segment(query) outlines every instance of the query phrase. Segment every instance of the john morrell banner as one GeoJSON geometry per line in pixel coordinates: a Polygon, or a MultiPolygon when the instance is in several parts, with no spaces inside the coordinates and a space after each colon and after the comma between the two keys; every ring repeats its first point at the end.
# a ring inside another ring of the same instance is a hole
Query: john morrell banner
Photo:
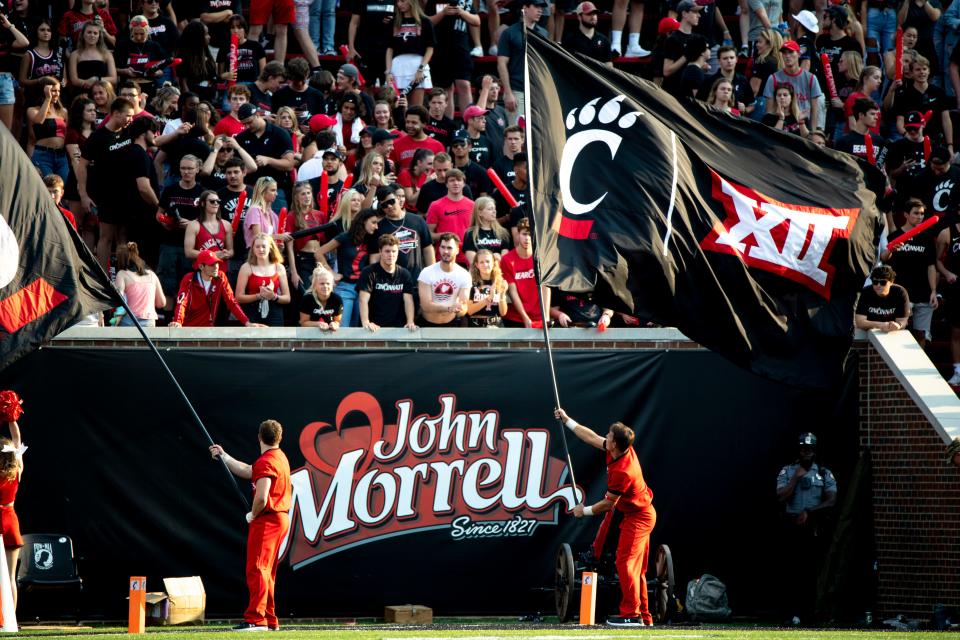
{"type": "MultiPolygon", "coordinates": [[[[256,426],[268,416],[284,424],[283,449],[291,462],[294,503],[278,579],[278,611],[284,616],[379,616],[389,604],[416,603],[432,607],[438,615],[551,613],[556,550],[565,541],[578,553],[593,540],[600,518],[575,519],[567,513],[575,503],[556,422],[544,353],[536,350],[362,351],[202,350],[166,350],[165,356],[215,440],[236,458],[252,463],[258,453],[256,426]]],[[[160,590],[162,577],[199,575],[204,580],[208,615],[239,615],[246,601],[243,574],[247,510],[150,353],[145,350],[48,348],[27,356],[0,374],[0,388],[15,388],[26,401],[21,423],[29,451],[17,506],[23,532],[61,532],[73,538],[86,591],[86,615],[123,615],[129,575],[147,575],[149,590],[160,590]]],[[[728,552],[748,542],[756,557],[775,557],[777,522],[775,474],[794,452],[795,435],[815,423],[833,472],[843,479],[847,457],[830,453],[856,441],[856,388],[844,387],[831,394],[795,389],[757,377],[708,351],[559,351],[555,354],[563,407],[574,417],[601,432],[616,419],[634,426],[637,449],[659,515],[652,543],[671,545],[680,583],[706,572],[719,576],[736,595],[763,604],[765,566],[744,574],[741,556],[728,552]]],[[[603,454],[572,438],[570,445],[578,486],[591,503],[603,496],[606,481],[603,454]]]]}

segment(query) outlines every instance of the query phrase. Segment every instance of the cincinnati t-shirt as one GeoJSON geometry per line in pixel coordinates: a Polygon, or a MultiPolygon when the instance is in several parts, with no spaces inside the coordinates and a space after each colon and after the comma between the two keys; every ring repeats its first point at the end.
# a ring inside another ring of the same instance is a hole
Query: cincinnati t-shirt
{"type": "Polygon", "coordinates": [[[381,264],[377,263],[363,269],[358,285],[358,291],[364,291],[370,293],[368,320],[382,327],[403,327],[406,323],[406,316],[404,306],[404,294],[413,295],[415,290],[414,280],[409,271],[402,267],[397,266],[392,274],[386,271],[381,264]]]}
{"type": "Polygon", "coordinates": [[[499,235],[492,229],[485,229],[474,227],[469,227],[465,233],[462,250],[465,254],[468,251],[477,251],[481,249],[487,249],[496,255],[511,248],[512,242],[509,233],[499,235]]]}
{"type": "MultiPolygon", "coordinates": [[[[920,233],[896,247],[887,263],[893,268],[897,275],[897,283],[906,289],[911,302],[916,303],[929,304],[931,290],[928,275],[929,267],[935,265],[936,255],[933,237],[928,233],[920,233]]],[[[890,234],[888,240],[891,242],[905,233],[901,227],[890,234]]]]}
{"type": "Polygon", "coordinates": [[[308,315],[310,321],[316,322],[321,320],[328,324],[342,315],[343,307],[343,302],[339,295],[332,292],[326,302],[321,302],[312,294],[309,293],[303,297],[300,307],[300,313],[308,315]]]}
{"type": "Polygon", "coordinates": [[[872,286],[865,287],[861,293],[856,309],[856,314],[866,316],[867,320],[883,322],[896,320],[907,316],[909,301],[907,291],[901,285],[893,284],[888,295],[882,297],[875,292],[872,286]]]}

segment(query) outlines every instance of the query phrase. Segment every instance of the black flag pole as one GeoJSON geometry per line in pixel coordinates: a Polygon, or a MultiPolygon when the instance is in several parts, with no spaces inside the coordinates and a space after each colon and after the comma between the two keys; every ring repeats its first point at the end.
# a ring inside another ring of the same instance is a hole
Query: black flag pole
{"type": "MultiPolygon", "coordinates": [[[[531,222],[531,234],[535,280],[537,284],[537,292],[542,320],[542,329],[550,374],[552,389],[556,408],[562,408],[558,388],[557,377],[548,327],[549,311],[546,307],[543,295],[543,289],[536,236],[535,220],[532,214],[534,206],[534,195],[532,174],[533,164],[531,160],[528,164],[528,183],[530,190],[530,198],[528,214],[528,218],[531,222]]],[[[531,116],[529,71],[527,51],[527,31],[524,27],[524,112],[527,149],[532,148],[532,121],[531,116]]],[[[557,418],[573,492],[574,501],[577,501],[577,485],[566,432],[567,427],[561,420],[557,418]]],[[[509,190],[504,192],[505,197],[510,198],[509,190]]]]}
{"type": "MultiPolygon", "coordinates": [[[[146,333],[137,316],[133,313],[124,297],[117,291],[122,307],[135,324],[140,334],[170,379],[190,413],[195,423],[200,429],[210,445],[216,444],[188,397],[155,345],[146,333]]],[[[250,503],[233,474],[229,469],[222,455],[218,459],[221,463],[222,467],[231,480],[230,484],[235,488],[246,509],[250,509],[250,503]]],[[[102,270],[102,266],[97,262],[98,267],[102,270]]],[[[109,280],[105,273],[105,278],[109,280]]]]}

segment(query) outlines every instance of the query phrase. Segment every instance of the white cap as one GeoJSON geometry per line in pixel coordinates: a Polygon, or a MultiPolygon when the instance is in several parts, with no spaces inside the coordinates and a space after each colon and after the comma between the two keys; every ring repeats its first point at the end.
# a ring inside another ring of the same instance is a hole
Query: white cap
{"type": "Polygon", "coordinates": [[[820,30],[818,20],[815,14],[808,10],[802,10],[797,14],[792,16],[794,20],[800,24],[811,33],[818,34],[820,30]]]}

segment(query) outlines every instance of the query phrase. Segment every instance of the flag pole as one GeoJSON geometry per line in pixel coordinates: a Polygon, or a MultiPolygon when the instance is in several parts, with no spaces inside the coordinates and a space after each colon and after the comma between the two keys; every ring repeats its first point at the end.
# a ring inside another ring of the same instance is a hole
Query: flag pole
{"type": "MultiPolygon", "coordinates": [[[[129,307],[124,296],[120,293],[104,271],[98,261],[94,261],[100,272],[116,293],[126,314],[134,321],[136,327],[152,352],[156,357],[163,369],[169,377],[195,422],[211,445],[216,444],[183,389],[153,342],[147,335],[139,320],[129,307]]],[[[251,508],[247,497],[237,482],[235,476],[230,472],[223,455],[218,457],[222,467],[231,480],[230,484],[235,488],[246,509],[251,508]]]]}
{"type": "MultiPolygon", "coordinates": [[[[545,306],[543,295],[541,271],[539,261],[538,244],[536,240],[536,226],[535,219],[532,214],[534,201],[533,176],[533,166],[532,153],[528,153],[528,184],[530,188],[530,209],[527,216],[531,221],[531,232],[534,272],[537,289],[538,300],[541,311],[543,334],[550,374],[552,389],[556,407],[561,408],[556,371],[548,328],[549,310],[545,306]]],[[[527,148],[532,149],[532,127],[529,73],[529,57],[527,53],[528,41],[527,29],[523,28],[524,44],[524,112],[527,148]]],[[[557,422],[560,432],[573,492],[574,501],[578,502],[576,480],[566,433],[567,428],[558,417],[557,422]]],[[[506,189],[503,195],[509,200],[512,195],[506,189]]]]}

